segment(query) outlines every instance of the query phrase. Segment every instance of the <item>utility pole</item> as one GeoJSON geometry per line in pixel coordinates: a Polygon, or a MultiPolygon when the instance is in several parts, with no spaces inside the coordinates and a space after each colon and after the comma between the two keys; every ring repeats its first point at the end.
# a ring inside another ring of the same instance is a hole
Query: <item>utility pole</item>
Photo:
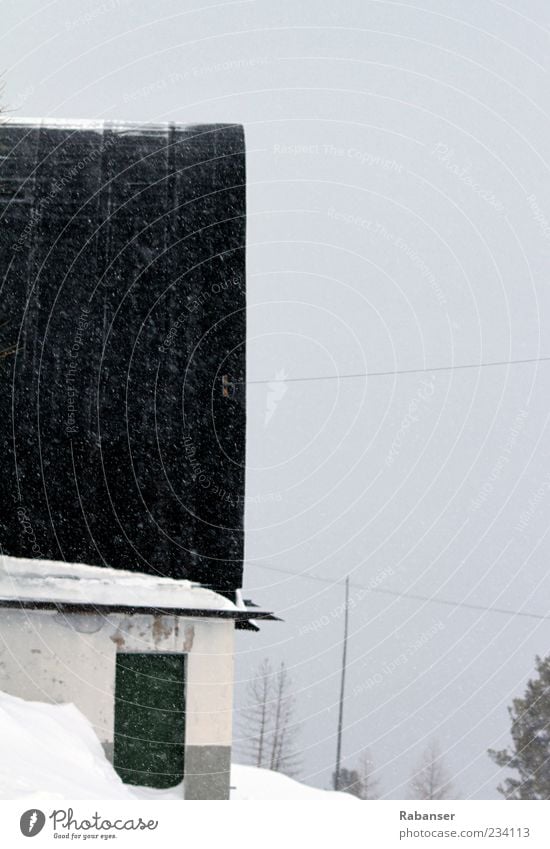
{"type": "Polygon", "coordinates": [[[341,757],[344,703],[347,656],[348,629],[349,619],[349,576],[347,576],[345,582],[345,596],[344,629],[340,695],[337,738],[336,761],[334,779],[334,790],[340,790],[341,757]]]}

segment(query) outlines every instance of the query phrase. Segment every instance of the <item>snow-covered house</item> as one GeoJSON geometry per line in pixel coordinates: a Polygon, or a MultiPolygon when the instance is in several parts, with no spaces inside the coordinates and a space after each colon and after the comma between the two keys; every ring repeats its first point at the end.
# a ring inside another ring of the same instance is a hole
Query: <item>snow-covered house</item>
{"type": "Polygon", "coordinates": [[[232,720],[233,646],[235,623],[249,621],[250,611],[205,588],[190,582],[97,567],[1,556],[0,567],[0,690],[27,700],[74,704],[89,719],[120,777],[129,784],[162,788],[184,783],[185,799],[229,799],[232,720]]]}
{"type": "Polygon", "coordinates": [[[246,336],[246,193],[244,132],[239,125],[134,124],[122,122],[9,118],[0,122],[0,275],[2,279],[0,350],[10,352],[0,362],[0,549],[3,554],[0,583],[0,688],[21,698],[75,703],[93,724],[120,775],[134,784],[176,785],[185,774],[185,798],[228,798],[234,628],[255,628],[242,604],[244,535],[246,336]]]}

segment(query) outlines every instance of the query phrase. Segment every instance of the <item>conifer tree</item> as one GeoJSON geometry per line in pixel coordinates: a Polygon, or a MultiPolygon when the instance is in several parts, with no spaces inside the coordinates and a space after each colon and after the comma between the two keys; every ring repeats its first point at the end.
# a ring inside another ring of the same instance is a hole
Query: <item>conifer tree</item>
{"type": "Polygon", "coordinates": [[[508,777],[497,789],[506,799],[519,800],[523,799],[542,800],[550,800],[550,656],[543,659],[536,657],[537,677],[529,681],[523,698],[516,698],[508,709],[511,721],[512,748],[498,751],[489,750],[490,757],[500,766],[517,771],[518,777],[508,777]]]}

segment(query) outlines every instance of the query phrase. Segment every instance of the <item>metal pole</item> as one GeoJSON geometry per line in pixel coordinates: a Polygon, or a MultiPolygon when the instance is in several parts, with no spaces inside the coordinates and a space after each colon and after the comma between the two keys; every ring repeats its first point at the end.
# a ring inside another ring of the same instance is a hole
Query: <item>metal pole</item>
{"type": "Polygon", "coordinates": [[[343,718],[346,668],[347,658],[348,627],[349,617],[349,576],[347,576],[345,582],[345,607],[344,630],[340,695],[338,724],[337,739],[336,760],[334,782],[334,789],[339,791],[340,787],[341,756],[342,742],[343,718]]]}

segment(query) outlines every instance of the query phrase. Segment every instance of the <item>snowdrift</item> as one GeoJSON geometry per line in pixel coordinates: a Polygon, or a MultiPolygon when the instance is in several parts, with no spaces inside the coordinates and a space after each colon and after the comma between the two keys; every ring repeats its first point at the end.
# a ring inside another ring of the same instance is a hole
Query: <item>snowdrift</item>
{"type": "MultiPolygon", "coordinates": [[[[0,799],[48,799],[52,800],[103,799],[144,799],[167,800],[183,799],[183,790],[181,786],[162,791],[124,785],[107,759],[91,725],[75,706],[70,704],[54,705],[38,702],[31,702],[0,692],[0,799]]],[[[354,797],[344,793],[336,793],[309,787],[278,773],[249,766],[233,765],[231,800],[343,800],[354,801],[354,797]]]]}

